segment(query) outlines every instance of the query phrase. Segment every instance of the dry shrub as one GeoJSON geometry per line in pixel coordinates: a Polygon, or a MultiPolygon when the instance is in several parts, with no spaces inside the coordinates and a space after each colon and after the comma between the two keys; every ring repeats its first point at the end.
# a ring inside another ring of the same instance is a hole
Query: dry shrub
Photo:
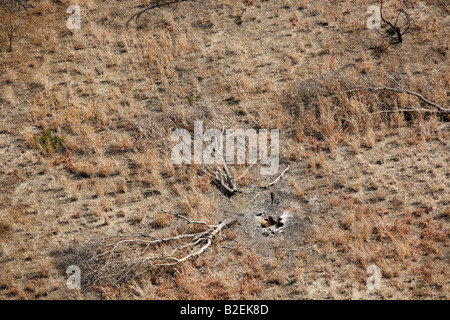
{"type": "Polygon", "coordinates": [[[83,162],[79,162],[76,166],[76,170],[78,174],[86,177],[90,177],[93,176],[95,169],[94,165],[89,161],[85,161],[83,162]]]}
{"type": "Polygon", "coordinates": [[[12,230],[12,223],[13,222],[2,219],[0,221],[0,241],[4,241],[8,239],[10,237],[12,230]]]}
{"type": "MultiPolygon", "coordinates": [[[[350,89],[354,89],[380,86],[395,87],[386,74],[378,75],[379,81],[375,84],[373,79],[328,73],[300,83],[287,90],[279,97],[284,111],[293,116],[292,124],[296,129],[296,136],[312,136],[322,140],[344,133],[362,139],[362,146],[371,148],[375,145],[375,131],[389,127],[406,126],[405,120],[415,120],[420,121],[424,115],[419,112],[417,118],[412,118],[410,113],[392,112],[413,101],[418,104],[411,96],[383,90],[365,90],[353,92],[344,92],[350,89]]],[[[421,82],[407,79],[408,84],[405,86],[414,88],[421,82]]],[[[352,144],[353,151],[359,153],[359,141],[358,145],[352,144]]],[[[426,118],[433,119],[433,117],[428,114],[426,118]]],[[[435,88],[437,93],[440,88],[435,88]]]]}
{"type": "Polygon", "coordinates": [[[169,226],[174,220],[173,215],[168,214],[164,213],[157,213],[154,218],[152,225],[153,226],[156,228],[163,228],[169,226]]]}

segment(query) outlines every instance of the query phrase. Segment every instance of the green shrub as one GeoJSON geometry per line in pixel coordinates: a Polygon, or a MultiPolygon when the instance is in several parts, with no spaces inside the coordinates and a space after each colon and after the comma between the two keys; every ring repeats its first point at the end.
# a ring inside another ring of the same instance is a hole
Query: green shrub
{"type": "Polygon", "coordinates": [[[64,149],[63,138],[57,135],[51,130],[44,130],[40,136],[36,137],[35,141],[38,148],[45,153],[51,153],[59,150],[64,149]]]}

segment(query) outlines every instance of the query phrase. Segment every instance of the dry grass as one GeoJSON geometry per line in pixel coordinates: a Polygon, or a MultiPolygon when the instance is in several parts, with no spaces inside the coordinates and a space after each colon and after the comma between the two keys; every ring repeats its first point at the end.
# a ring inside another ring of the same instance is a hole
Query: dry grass
{"type": "Polygon", "coordinates": [[[306,298],[365,299],[448,299],[449,208],[449,115],[425,111],[392,112],[410,107],[434,109],[413,95],[386,91],[340,92],[366,85],[393,86],[389,75],[413,91],[442,106],[449,106],[449,8],[445,1],[414,1],[410,12],[416,23],[400,45],[384,46],[378,35],[365,29],[368,3],[291,0],[276,1],[200,0],[158,8],[125,28],[126,21],[139,9],[134,1],[107,1],[100,7],[92,1],[78,1],[82,9],[81,30],[65,29],[67,1],[42,1],[37,2],[15,37],[12,52],[7,52],[8,42],[4,26],[0,24],[0,207],[0,297],[8,299],[78,298],[253,299],[306,298]],[[176,211],[190,218],[215,224],[227,217],[238,217],[240,223],[225,231],[204,255],[175,267],[152,272],[117,286],[105,285],[77,295],[65,287],[66,270],[71,250],[109,235],[145,232],[159,236],[178,235],[181,231],[171,215],[161,213],[161,209],[176,211]],[[200,166],[174,166],[171,160],[171,132],[178,127],[193,131],[194,120],[203,120],[205,128],[280,128],[280,168],[291,167],[285,177],[268,191],[261,188],[276,177],[260,176],[258,167],[230,166],[230,172],[244,192],[227,199],[200,166]],[[296,213],[296,233],[252,238],[248,221],[253,209],[269,201],[272,191],[277,201],[266,210],[281,207],[296,213]],[[368,265],[377,265],[382,270],[382,289],[371,293],[366,287],[368,265]]]}

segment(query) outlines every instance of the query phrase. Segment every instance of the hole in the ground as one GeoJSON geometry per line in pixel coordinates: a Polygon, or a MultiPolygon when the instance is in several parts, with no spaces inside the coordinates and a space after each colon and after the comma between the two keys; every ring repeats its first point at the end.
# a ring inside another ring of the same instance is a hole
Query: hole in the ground
{"type": "Polygon", "coordinates": [[[274,217],[270,216],[261,220],[261,227],[266,228],[272,227],[277,228],[283,227],[284,225],[284,224],[281,217],[274,217]]]}
{"type": "Polygon", "coordinates": [[[254,214],[255,223],[254,228],[257,233],[261,232],[262,235],[267,236],[284,233],[289,229],[292,224],[292,214],[286,211],[283,214],[279,215],[275,212],[269,216],[268,214],[264,215],[258,212],[254,214]]]}

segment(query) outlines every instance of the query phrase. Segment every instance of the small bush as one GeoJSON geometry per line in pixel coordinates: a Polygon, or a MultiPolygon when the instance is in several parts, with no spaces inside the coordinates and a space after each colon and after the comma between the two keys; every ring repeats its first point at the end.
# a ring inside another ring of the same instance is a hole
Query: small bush
{"type": "Polygon", "coordinates": [[[52,153],[56,151],[63,150],[64,146],[62,137],[55,135],[55,133],[51,130],[45,130],[41,135],[35,138],[36,146],[37,146],[39,150],[43,151],[45,153],[52,153]]]}

